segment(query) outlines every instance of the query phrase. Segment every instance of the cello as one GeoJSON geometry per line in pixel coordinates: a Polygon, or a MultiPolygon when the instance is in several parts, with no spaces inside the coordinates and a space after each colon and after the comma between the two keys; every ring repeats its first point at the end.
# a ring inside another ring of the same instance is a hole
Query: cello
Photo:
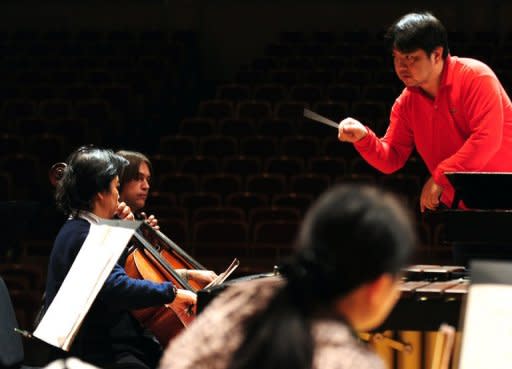
{"type": "MultiPolygon", "coordinates": [[[[153,228],[147,223],[143,222],[139,229],[142,235],[136,233],[135,237],[137,241],[141,236],[150,243],[159,253],[163,259],[175,269],[184,269],[207,270],[205,267],[193,258],[186,252],[162,232],[153,228]]],[[[188,282],[192,288],[196,291],[203,287],[193,280],[188,282]]]]}
{"type": "MultiPolygon", "coordinates": [[[[187,290],[195,293],[196,291],[176,270],[144,237],[136,232],[133,239],[134,246],[127,258],[125,264],[125,270],[128,276],[134,278],[148,280],[159,283],[170,281],[178,288],[187,290]]],[[[150,330],[164,347],[176,335],[185,327],[191,323],[194,317],[192,306],[183,309],[172,304],[164,304],[166,305],[140,309],[132,311],[133,316],[144,326],[150,330]]]]}

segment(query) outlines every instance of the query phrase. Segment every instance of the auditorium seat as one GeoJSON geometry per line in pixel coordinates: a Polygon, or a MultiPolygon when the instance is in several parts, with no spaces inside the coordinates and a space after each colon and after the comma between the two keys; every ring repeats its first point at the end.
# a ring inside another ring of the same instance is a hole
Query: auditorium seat
{"type": "Polygon", "coordinates": [[[265,172],[275,174],[281,174],[289,177],[298,173],[301,173],[304,169],[304,160],[299,156],[287,156],[283,155],[283,156],[272,157],[266,158],[264,168],[265,172]]]}
{"type": "MultiPolygon", "coordinates": [[[[319,114],[328,118],[335,122],[339,122],[343,119],[348,116],[349,112],[348,103],[341,101],[320,101],[313,106],[313,110],[319,114]]],[[[332,128],[330,132],[332,133],[332,128]]]]}
{"type": "Polygon", "coordinates": [[[216,90],[216,99],[227,100],[237,102],[242,100],[246,100],[250,98],[250,89],[247,85],[235,83],[231,83],[227,84],[222,84],[218,86],[216,90]]]}
{"type": "Polygon", "coordinates": [[[274,83],[281,84],[288,88],[298,82],[298,72],[294,70],[288,69],[276,69],[269,71],[271,81],[274,83]]]}
{"type": "Polygon", "coordinates": [[[198,117],[209,118],[217,121],[224,118],[234,117],[234,110],[233,103],[225,99],[212,99],[210,100],[201,101],[199,106],[198,117]]]}
{"type": "Polygon", "coordinates": [[[262,193],[246,192],[240,192],[234,193],[228,195],[225,202],[227,206],[242,208],[248,214],[251,209],[258,207],[264,206],[269,204],[268,196],[262,193]]]}
{"type": "Polygon", "coordinates": [[[267,173],[259,173],[261,174],[250,175],[247,179],[247,191],[250,192],[264,194],[268,196],[271,196],[275,194],[284,193],[286,190],[286,178],[283,174],[267,173]]]}
{"type": "Polygon", "coordinates": [[[157,207],[161,209],[167,207],[175,207],[177,204],[176,194],[171,192],[160,191],[150,190],[146,200],[145,208],[150,209],[154,209],[157,207]]]}
{"type": "Polygon", "coordinates": [[[200,139],[199,144],[199,154],[205,156],[210,156],[220,158],[234,155],[238,153],[238,143],[235,138],[227,136],[217,135],[207,136],[200,139]]]}
{"type": "Polygon", "coordinates": [[[323,93],[322,89],[318,85],[312,84],[298,84],[290,87],[290,99],[297,101],[304,101],[312,104],[322,99],[323,93]]]}
{"type": "Polygon", "coordinates": [[[72,108],[69,100],[63,99],[48,99],[40,102],[39,107],[39,113],[41,118],[49,120],[58,119],[62,119],[71,118],[72,112],[72,108]]]}
{"type": "Polygon", "coordinates": [[[178,133],[183,136],[189,136],[199,138],[215,134],[216,129],[215,122],[213,118],[209,117],[194,117],[192,118],[186,118],[182,120],[179,124],[178,133]]]}
{"type": "Polygon", "coordinates": [[[0,171],[0,201],[7,201],[11,200],[13,192],[13,182],[11,177],[10,174],[4,171],[0,171]]]}
{"type": "Polygon", "coordinates": [[[310,108],[309,104],[305,102],[293,101],[285,101],[283,102],[277,103],[275,110],[275,117],[281,119],[285,119],[290,121],[294,123],[301,122],[303,119],[304,108],[310,108]]]}
{"type": "Polygon", "coordinates": [[[288,97],[286,89],[283,84],[275,83],[268,83],[266,84],[259,84],[254,87],[254,97],[255,99],[267,101],[274,105],[278,102],[284,100],[288,97]]]}
{"type": "MultiPolygon", "coordinates": [[[[156,176],[160,176],[166,173],[172,173],[176,171],[177,165],[175,156],[167,154],[158,154],[150,156],[150,159],[152,164],[153,170],[151,174],[152,177],[156,176]]],[[[150,179],[153,180],[153,178],[150,179]]]]}
{"type": "Polygon", "coordinates": [[[185,192],[198,191],[199,189],[198,177],[192,174],[182,173],[165,173],[157,175],[159,179],[157,189],[161,191],[173,193],[177,196],[185,192]]]}
{"type": "Polygon", "coordinates": [[[217,259],[223,259],[226,266],[234,256],[246,256],[249,238],[249,232],[247,223],[243,220],[213,219],[196,222],[193,226],[192,237],[192,241],[194,245],[194,254],[198,259],[215,257],[217,259]]]}
{"type": "Polygon", "coordinates": [[[19,153],[21,154],[23,151],[24,143],[24,139],[21,135],[4,133],[5,134],[0,134],[0,155],[5,155],[19,153]]]}
{"type": "Polygon", "coordinates": [[[215,174],[209,175],[204,176],[201,181],[201,187],[202,191],[207,192],[212,192],[220,194],[224,198],[231,193],[241,192],[242,188],[242,180],[240,176],[233,174],[224,173],[215,174]]]}
{"type": "Polygon", "coordinates": [[[360,95],[360,85],[347,82],[342,83],[333,83],[327,86],[325,95],[327,99],[331,101],[338,102],[346,102],[350,103],[351,102],[359,99],[360,95]]]}
{"type": "Polygon", "coordinates": [[[218,172],[219,166],[217,158],[206,156],[197,155],[190,157],[185,157],[182,162],[181,169],[180,167],[181,172],[186,173],[193,174],[199,176],[208,174],[212,174],[218,172]]]}
{"type": "Polygon", "coordinates": [[[284,137],[282,141],[282,145],[281,154],[296,157],[306,158],[318,155],[320,150],[319,147],[320,147],[318,139],[316,137],[304,136],[300,136],[297,135],[293,136],[284,137]]]}
{"type": "Polygon", "coordinates": [[[341,176],[345,174],[347,170],[347,163],[345,159],[341,157],[323,156],[317,156],[309,158],[309,164],[308,166],[309,172],[314,173],[328,175],[333,179],[337,176],[341,176]]]}
{"type": "Polygon", "coordinates": [[[295,193],[299,193],[311,195],[314,197],[316,197],[328,189],[330,185],[330,180],[329,176],[321,174],[309,173],[302,173],[292,176],[290,179],[290,187],[291,192],[295,193]]]}
{"type": "Polygon", "coordinates": [[[284,194],[276,194],[272,196],[272,200],[271,202],[272,206],[283,207],[289,207],[297,209],[303,214],[304,214],[311,204],[313,200],[312,196],[308,194],[300,193],[289,192],[284,194]]]}
{"type": "Polygon", "coordinates": [[[364,160],[363,158],[359,157],[355,157],[350,160],[349,165],[349,173],[352,174],[360,174],[371,175],[376,177],[378,176],[382,176],[383,174],[364,160]]]}
{"type": "Polygon", "coordinates": [[[254,225],[254,243],[261,243],[277,245],[281,245],[290,248],[297,234],[299,222],[292,220],[263,220],[254,225]]]}
{"type": "Polygon", "coordinates": [[[260,121],[257,127],[257,131],[259,135],[271,137],[281,138],[287,136],[291,136],[295,134],[297,130],[294,124],[288,120],[282,119],[271,118],[269,119],[264,119],[260,121]]]}
{"type": "Polygon", "coordinates": [[[192,215],[192,219],[191,220],[192,224],[202,221],[209,220],[236,220],[245,221],[246,215],[244,209],[235,207],[225,206],[218,207],[214,206],[215,207],[201,207],[196,209],[192,215]]]}
{"type": "Polygon", "coordinates": [[[13,181],[13,187],[14,192],[13,197],[16,199],[29,199],[36,195],[40,189],[40,186],[36,178],[40,179],[41,177],[33,175],[40,173],[39,161],[37,157],[27,154],[11,154],[9,155],[4,155],[0,156],[0,171],[4,171],[10,174],[13,181]]]}
{"type": "Polygon", "coordinates": [[[220,135],[236,137],[239,140],[244,137],[253,136],[255,133],[255,127],[252,121],[248,119],[230,118],[226,118],[219,121],[219,133],[220,135]]]}
{"type": "Polygon", "coordinates": [[[26,152],[38,158],[39,164],[43,171],[47,171],[54,164],[58,162],[64,162],[71,149],[65,136],[46,133],[43,134],[33,135],[27,139],[26,146],[27,148],[26,152]]]}
{"type": "Polygon", "coordinates": [[[178,218],[174,217],[169,217],[163,216],[158,218],[158,222],[160,229],[165,235],[179,246],[189,252],[189,236],[188,222],[178,218]]]}
{"type": "Polygon", "coordinates": [[[218,207],[222,205],[222,199],[220,194],[211,192],[186,192],[178,196],[179,205],[187,209],[193,213],[194,210],[203,207],[209,207],[214,206],[218,207]]]}
{"type": "Polygon", "coordinates": [[[251,67],[253,70],[267,72],[271,70],[279,68],[281,66],[280,59],[276,57],[268,56],[258,56],[253,59],[251,63],[251,67]]]}
{"type": "Polygon", "coordinates": [[[174,156],[178,158],[182,158],[186,156],[193,156],[199,153],[195,150],[197,150],[196,137],[177,135],[169,135],[167,136],[162,136],[160,140],[158,152],[163,155],[174,156]]]}
{"type": "Polygon", "coordinates": [[[271,220],[279,220],[298,221],[302,215],[297,208],[289,207],[265,206],[253,208],[249,212],[249,224],[253,225],[258,223],[262,221],[271,220]]]}
{"type": "Polygon", "coordinates": [[[271,105],[268,101],[254,100],[248,100],[239,102],[236,109],[236,117],[243,119],[248,119],[254,122],[257,122],[262,119],[269,119],[272,115],[271,105]]]}
{"type": "Polygon", "coordinates": [[[248,137],[242,139],[240,143],[240,155],[265,157],[277,154],[278,147],[276,138],[272,137],[264,136],[254,136],[248,137]]]}
{"type": "Polygon", "coordinates": [[[239,155],[225,158],[222,165],[222,171],[228,174],[234,174],[243,178],[253,174],[258,173],[262,170],[262,164],[260,158],[251,156],[247,156],[239,155]]]}

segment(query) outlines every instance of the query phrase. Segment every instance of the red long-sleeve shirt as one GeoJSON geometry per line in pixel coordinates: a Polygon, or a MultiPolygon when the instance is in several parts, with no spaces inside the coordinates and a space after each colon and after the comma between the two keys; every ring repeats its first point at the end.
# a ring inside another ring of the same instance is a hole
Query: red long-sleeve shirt
{"type": "Polygon", "coordinates": [[[389,127],[385,135],[380,139],[369,129],[366,137],[355,143],[355,147],[367,162],[382,172],[390,173],[402,168],[415,146],[437,184],[441,185],[444,189],[441,201],[447,205],[451,205],[454,192],[444,173],[454,171],[512,172],[512,103],[493,71],[485,64],[474,59],[462,58],[448,56],[445,61],[439,91],[435,99],[429,97],[416,87],[405,88],[392,107],[389,127]]]}

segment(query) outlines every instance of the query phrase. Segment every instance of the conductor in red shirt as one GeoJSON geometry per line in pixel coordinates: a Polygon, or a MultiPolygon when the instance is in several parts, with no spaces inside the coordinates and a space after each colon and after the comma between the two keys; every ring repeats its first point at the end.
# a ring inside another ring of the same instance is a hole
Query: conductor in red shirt
{"type": "Polygon", "coordinates": [[[384,173],[391,173],[403,167],[414,148],[424,161],[431,175],[424,185],[420,197],[420,210],[436,210],[441,204],[450,207],[455,193],[446,177],[445,172],[512,172],[512,103],[492,69],[478,60],[450,55],[446,30],[440,21],[429,12],[405,14],[389,28],[386,37],[390,40],[395,73],[406,86],[392,107],[389,126],[384,136],[380,138],[362,122],[350,117],[342,120],[339,125],[339,140],[353,143],[356,149],[367,162],[384,173]]]}

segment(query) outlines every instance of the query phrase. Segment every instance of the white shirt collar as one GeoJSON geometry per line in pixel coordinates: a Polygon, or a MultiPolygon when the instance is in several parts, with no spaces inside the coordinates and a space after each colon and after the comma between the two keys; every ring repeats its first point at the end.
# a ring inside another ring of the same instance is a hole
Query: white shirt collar
{"type": "Polygon", "coordinates": [[[78,214],[78,218],[79,218],[83,219],[87,221],[91,224],[98,224],[102,219],[102,218],[89,211],[81,210],[78,214]]]}

